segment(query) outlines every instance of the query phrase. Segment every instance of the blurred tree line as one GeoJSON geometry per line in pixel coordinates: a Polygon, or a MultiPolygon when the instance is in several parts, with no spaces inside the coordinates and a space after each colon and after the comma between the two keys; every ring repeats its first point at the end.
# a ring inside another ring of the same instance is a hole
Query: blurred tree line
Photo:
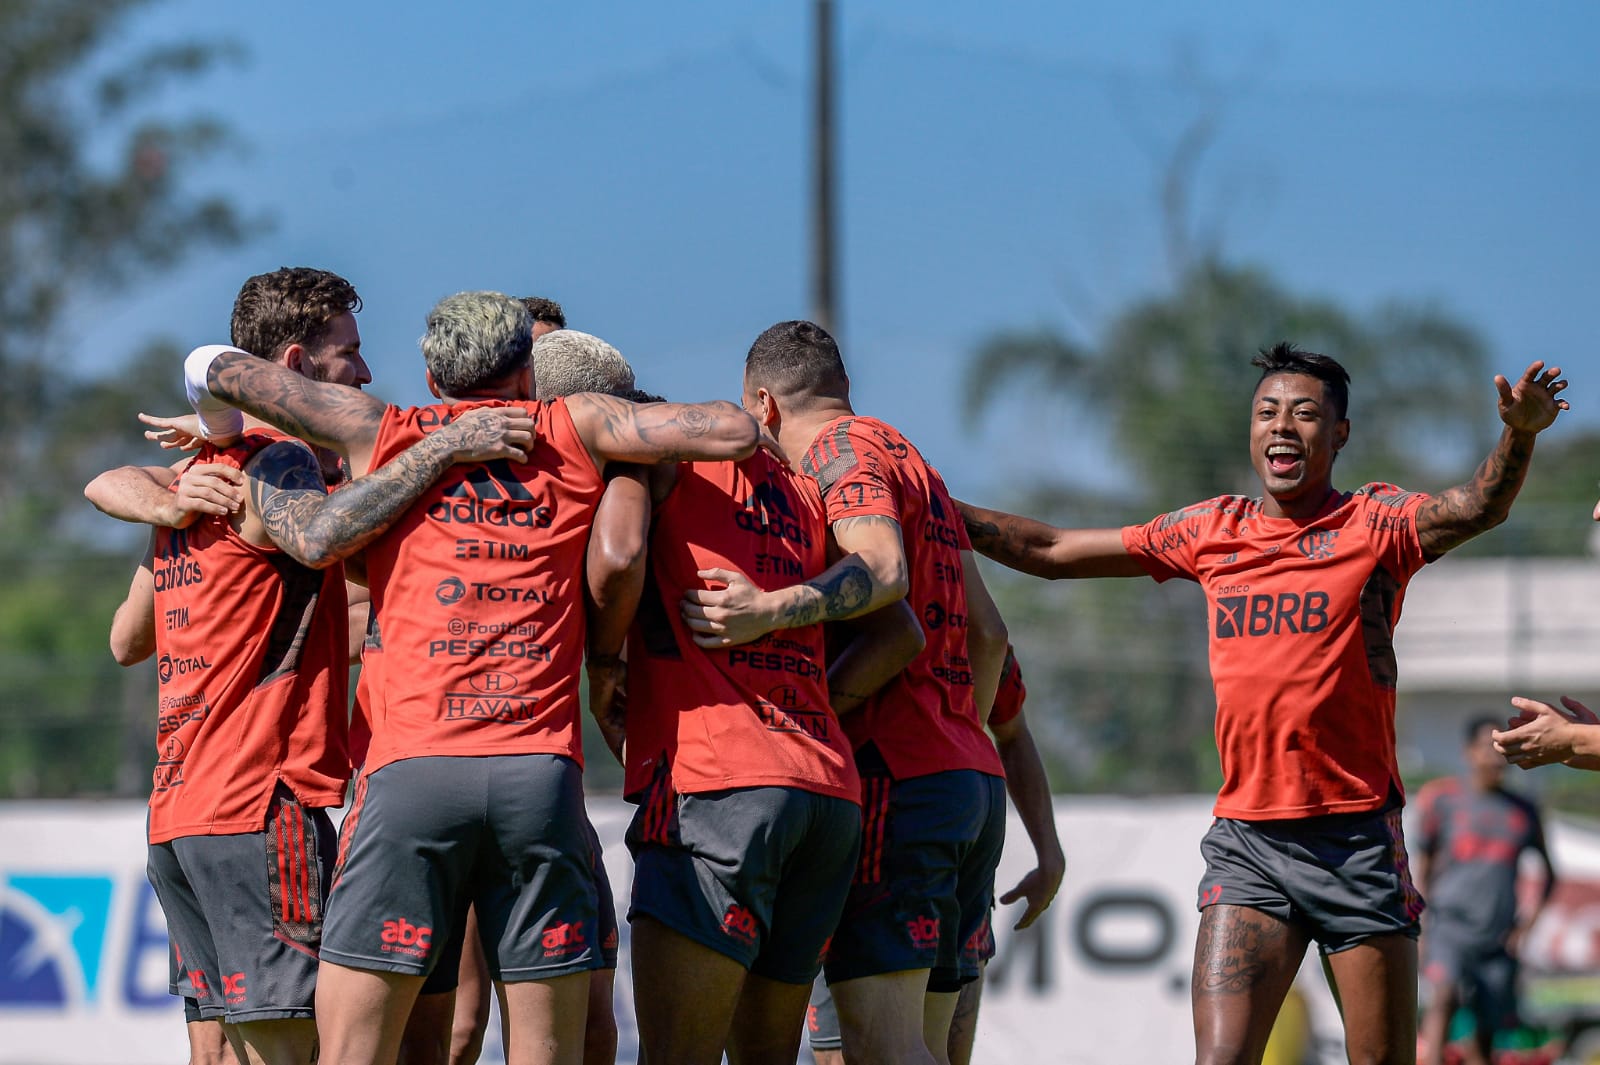
{"type": "Polygon", "coordinates": [[[234,52],[226,44],[185,41],[121,55],[116,47],[129,21],[149,0],[7,0],[0,8],[0,302],[0,547],[7,582],[0,600],[0,674],[5,680],[0,717],[0,795],[18,797],[144,792],[148,785],[152,670],[120,671],[110,658],[105,637],[111,613],[124,594],[143,540],[131,535],[122,551],[107,548],[104,521],[91,519],[80,488],[95,472],[149,451],[131,415],[139,409],[177,409],[183,400],[173,345],[132,336],[116,370],[99,377],[82,374],[70,348],[71,314],[85,293],[112,293],[201,249],[238,242],[251,227],[227,199],[193,189],[194,164],[226,145],[226,131],[205,116],[164,117],[151,112],[151,97],[174,81],[194,77],[234,52]]]}

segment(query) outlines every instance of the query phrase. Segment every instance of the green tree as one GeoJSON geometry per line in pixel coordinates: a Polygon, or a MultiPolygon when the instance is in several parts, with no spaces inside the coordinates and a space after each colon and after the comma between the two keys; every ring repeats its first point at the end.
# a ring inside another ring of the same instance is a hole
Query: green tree
{"type": "Polygon", "coordinates": [[[175,117],[150,110],[154,93],[206,71],[236,50],[214,42],[177,41],[130,54],[119,46],[125,28],[151,0],[8,0],[0,5],[0,246],[0,488],[0,560],[12,576],[0,604],[0,677],[6,688],[0,718],[0,795],[23,796],[142,791],[149,779],[139,771],[150,749],[150,674],[119,672],[106,651],[106,625],[132,571],[135,535],[124,552],[102,548],[106,524],[90,521],[80,488],[95,471],[149,452],[131,415],[138,409],[171,409],[181,403],[175,347],[131,338],[120,370],[95,378],[80,372],[65,347],[63,327],[80,297],[93,290],[98,300],[199,250],[240,241],[251,228],[225,197],[194,189],[195,164],[226,145],[225,129],[199,114],[175,117]]]}
{"type": "MultiPolygon", "coordinates": [[[[1363,316],[1324,298],[1293,293],[1261,270],[1229,264],[1209,254],[1182,269],[1170,293],[1138,301],[1114,316],[1092,343],[1041,331],[1002,334],[982,345],[968,367],[966,385],[975,418],[1010,389],[1027,389],[1031,400],[1060,397],[1075,415],[1070,424],[1104,430],[1117,464],[1116,487],[1050,486],[1011,505],[1059,524],[1082,527],[1122,525],[1222,493],[1259,494],[1246,444],[1248,404],[1260,372],[1248,364],[1256,350],[1282,339],[1338,357],[1351,373],[1351,442],[1339,459],[1335,482],[1348,489],[1374,479],[1431,489],[1462,480],[1486,448],[1493,428],[1493,390],[1484,345],[1471,328],[1436,310],[1393,304],[1363,316]]],[[[1044,745],[1059,771],[1054,780],[1077,790],[1184,791],[1209,788],[1219,780],[1211,727],[1215,706],[1205,660],[1206,614],[1198,589],[1157,588],[1148,581],[1041,582],[1006,574],[996,580],[1034,701],[1045,713],[1044,745]]]]}

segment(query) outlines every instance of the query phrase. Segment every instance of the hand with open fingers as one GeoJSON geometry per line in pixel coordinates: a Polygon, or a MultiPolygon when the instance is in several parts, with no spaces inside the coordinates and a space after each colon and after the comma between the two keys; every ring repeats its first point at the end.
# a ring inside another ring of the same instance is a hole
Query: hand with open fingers
{"type": "Polygon", "coordinates": [[[451,445],[456,463],[488,461],[502,459],[524,462],[533,446],[535,423],[526,408],[514,407],[479,407],[456,417],[437,433],[451,445]]]}
{"type": "Polygon", "coordinates": [[[1064,875],[1065,867],[1064,862],[1047,867],[1042,861],[1040,866],[1027,873],[1018,884],[998,898],[1000,903],[1007,904],[1025,898],[1027,903],[1024,913],[1014,926],[1017,931],[1027,928],[1048,908],[1058,891],[1064,875]]]}
{"type": "MultiPolygon", "coordinates": [[[[201,433],[198,416],[193,413],[174,417],[155,416],[140,412],[137,416],[140,421],[155,428],[144,431],[145,438],[159,443],[162,449],[188,451],[198,450],[207,440],[201,433]]],[[[238,438],[228,438],[212,442],[224,447],[238,438]]]]}
{"type": "Polygon", "coordinates": [[[198,517],[209,515],[225,516],[238,512],[244,503],[244,474],[237,468],[225,464],[201,463],[185,468],[175,486],[175,502],[180,518],[179,528],[190,524],[198,517]]]}
{"type": "Polygon", "coordinates": [[[1575,745],[1578,739],[1577,729],[1600,726],[1600,718],[1577,700],[1563,696],[1561,702],[1570,711],[1570,715],[1548,703],[1522,697],[1512,698],[1512,704],[1520,713],[1510,721],[1506,730],[1496,730],[1493,734],[1495,748],[1511,763],[1525,769],[1568,761],[1576,755],[1575,745]]]}
{"type": "Polygon", "coordinates": [[[722,588],[688,589],[680,604],[680,610],[696,644],[704,648],[725,648],[754,641],[777,627],[767,606],[765,593],[739,571],[714,568],[698,571],[698,576],[707,582],[722,584],[722,588]]]}
{"type": "Polygon", "coordinates": [[[1499,414],[1505,425],[1516,431],[1538,433],[1552,424],[1560,411],[1570,409],[1568,402],[1558,398],[1558,394],[1567,388],[1568,382],[1560,377],[1560,367],[1547,368],[1541,359],[1531,364],[1513,386],[1502,374],[1494,378],[1499,397],[1499,414]]]}

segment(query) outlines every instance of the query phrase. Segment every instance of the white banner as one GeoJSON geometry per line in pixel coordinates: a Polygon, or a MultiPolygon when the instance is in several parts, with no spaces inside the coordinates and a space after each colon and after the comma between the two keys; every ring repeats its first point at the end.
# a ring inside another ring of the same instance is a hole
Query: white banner
{"type": "MultiPolygon", "coordinates": [[[[1208,797],[1117,799],[1063,797],[1057,799],[1057,823],[1068,857],[1068,877],[1054,906],[1026,933],[1011,930],[1023,904],[1003,908],[994,919],[998,950],[983,1000],[976,1060],[987,1065],[1031,1061],[1089,1065],[1193,1058],[1188,986],[1197,916],[1193,899],[1202,868],[1197,845],[1210,821],[1208,797]]],[[[167,994],[166,926],[145,876],[144,809],[136,803],[81,803],[0,805],[0,1065],[68,1065],[112,1061],[130,1065],[167,1065],[186,1056],[181,1006],[167,994]]],[[[1530,950],[1572,969],[1600,969],[1600,893],[1592,889],[1552,908],[1533,935],[1530,950]]],[[[621,913],[626,912],[631,863],[621,839],[632,808],[614,798],[597,798],[590,804],[621,913]]],[[[1575,893],[1585,879],[1600,876],[1600,836],[1560,823],[1551,829],[1557,862],[1575,893]]],[[[1317,980],[1306,982],[1317,1049],[1326,1060],[1341,1060],[1336,1019],[1317,980]]],[[[625,921],[616,1008],[621,1032],[619,1061],[633,1061],[636,1055],[625,921]]],[[[1014,816],[997,883],[1003,892],[1032,867],[1032,849],[1014,816]]],[[[483,1060],[500,1060],[496,1021],[483,1060]]]]}

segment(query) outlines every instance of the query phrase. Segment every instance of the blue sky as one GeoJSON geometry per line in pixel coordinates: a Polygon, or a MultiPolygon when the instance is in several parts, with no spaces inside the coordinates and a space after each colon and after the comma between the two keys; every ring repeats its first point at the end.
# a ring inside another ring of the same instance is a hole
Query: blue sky
{"type": "MultiPolygon", "coordinates": [[[[1600,276],[1600,66],[1600,7],[1581,3],[1510,4],[1024,3],[989,5],[841,1],[840,14],[842,339],[859,409],[901,425],[962,494],[991,499],[1038,473],[1078,477],[1105,464],[1098,429],[1063,423],[1064,407],[1009,403],[972,436],[958,428],[960,367],[980,339],[998,328],[1050,325],[1086,338],[1122,304],[1167,283],[1156,202],[1159,162],[1189,122],[1210,109],[1220,124],[1197,181],[1195,219],[1216,232],[1230,257],[1264,265],[1293,287],[1366,309],[1392,297],[1437,304],[1483,329],[1503,371],[1552,354],[1572,373],[1575,414],[1592,422],[1600,410],[1600,367],[1585,327],[1600,276]],[[1030,415],[1050,424],[1042,434],[1019,428],[1030,415]]],[[[393,4],[370,3],[241,5],[170,0],[131,20],[120,48],[190,36],[233,37],[246,59],[165,94],[162,109],[211,112],[236,128],[246,151],[217,160],[197,184],[228,189],[243,207],[271,216],[274,228],[240,250],[204,255],[133,290],[83,299],[75,348],[107,367],[153,332],[190,344],[225,339],[231,298],[245,275],[287,264],[321,265],[349,276],[367,301],[360,322],[378,393],[401,403],[425,400],[415,340],[428,305],[451,290],[488,287],[561,299],[574,326],[606,336],[634,362],[642,383],[682,400],[736,395],[743,351],[766,324],[806,314],[807,3],[393,4]]],[[[1485,380],[1483,417],[1492,418],[1492,386],[1485,380]]]]}

